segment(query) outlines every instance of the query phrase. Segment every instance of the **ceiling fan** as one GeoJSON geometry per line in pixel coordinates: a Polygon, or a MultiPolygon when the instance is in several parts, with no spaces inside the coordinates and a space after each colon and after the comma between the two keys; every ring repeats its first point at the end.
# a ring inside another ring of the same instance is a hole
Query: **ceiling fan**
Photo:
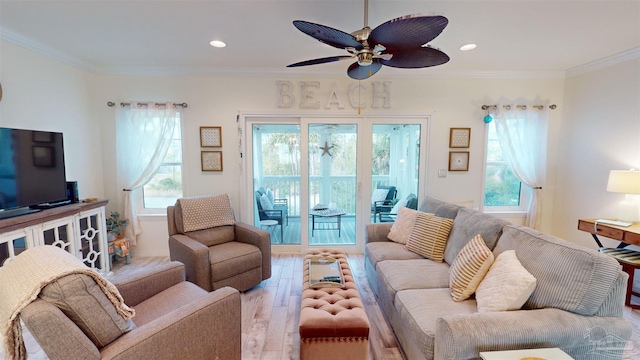
{"type": "Polygon", "coordinates": [[[368,0],[365,0],[364,11],[364,27],[350,34],[327,26],[300,20],[293,21],[294,26],[304,33],[328,45],[345,50],[352,55],[347,55],[319,58],[290,64],[286,67],[296,67],[320,64],[355,58],[358,60],[349,66],[347,73],[351,78],[358,80],[367,79],[379,71],[382,65],[399,68],[420,68],[441,65],[449,61],[450,57],[438,49],[426,44],[439,35],[448,24],[448,19],[440,15],[409,15],[393,19],[378,26],[372,30],[367,24],[368,18],[368,0]]]}

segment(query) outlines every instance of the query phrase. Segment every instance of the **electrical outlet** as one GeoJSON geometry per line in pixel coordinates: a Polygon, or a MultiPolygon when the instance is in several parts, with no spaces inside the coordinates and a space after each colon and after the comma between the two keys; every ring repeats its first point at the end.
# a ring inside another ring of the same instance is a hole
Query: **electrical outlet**
{"type": "Polygon", "coordinates": [[[446,170],[444,169],[439,169],[438,172],[438,178],[446,178],[446,170]]]}

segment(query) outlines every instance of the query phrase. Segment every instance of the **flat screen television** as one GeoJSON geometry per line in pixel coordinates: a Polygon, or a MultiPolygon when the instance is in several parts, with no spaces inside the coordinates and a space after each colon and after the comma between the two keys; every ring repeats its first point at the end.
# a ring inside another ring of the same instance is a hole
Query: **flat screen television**
{"type": "Polygon", "coordinates": [[[7,128],[0,128],[0,219],[24,214],[43,208],[65,203],[67,197],[63,140],[63,134],[58,132],[39,131],[7,128]]]}

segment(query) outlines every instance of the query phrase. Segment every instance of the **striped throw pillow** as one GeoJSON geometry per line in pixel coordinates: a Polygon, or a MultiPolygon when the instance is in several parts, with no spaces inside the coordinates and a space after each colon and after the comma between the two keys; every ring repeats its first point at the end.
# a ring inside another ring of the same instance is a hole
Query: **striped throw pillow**
{"type": "Polygon", "coordinates": [[[478,286],[489,270],[494,260],[494,256],[492,252],[486,245],[481,235],[478,234],[469,241],[461,250],[457,255],[450,268],[450,291],[454,301],[458,302],[469,298],[476,290],[478,286]]]}
{"type": "Polygon", "coordinates": [[[405,246],[406,250],[416,253],[424,257],[437,262],[443,262],[444,251],[453,222],[452,219],[439,217],[429,213],[417,212],[414,226],[405,246]]]}

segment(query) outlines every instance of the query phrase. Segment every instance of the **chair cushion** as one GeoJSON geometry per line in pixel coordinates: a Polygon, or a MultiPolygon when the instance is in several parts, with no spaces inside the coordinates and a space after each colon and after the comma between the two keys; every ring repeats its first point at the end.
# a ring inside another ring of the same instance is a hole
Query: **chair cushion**
{"type": "Polygon", "coordinates": [[[459,252],[451,266],[450,275],[450,283],[451,295],[455,301],[462,301],[470,297],[475,291],[489,270],[494,261],[494,255],[486,245],[480,234],[478,234],[459,252]]]}
{"type": "Polygon", "coordinates": [[[386,200],[388,195],[389,191],[388,189],[375,189],[372,194],[371,199],[372,206],[373,205],[375,205],[375,202],[380,201],[386,200]]]}
{"type": "Polygon", "coordinates": [[[405,246],[407,250],[414,252],[424,257],[437,262],[442,262],[445,248],[453,220],[436,216],[432,214],[417,212],[416,217],[415,224],[405,246]]]}
{"type": "Polygon", "coordinates": [[[235,224],[235,219],[228,194],[221,194],[223,195],[185,198],[181,198],[177,200],[175,207],[176,226],[178,231],[183,234],[187,232],[216,227],[235,224]]]}
{"type": "Polygon", "coordinates": [[[235,240],[235,225],[227,225],[218,227],[199,230],[185,233],[185,235],[189,237],[198,241],[208,247],[217,245],[235,240]]]}
{"type": "Polygon", "coordinates": [[[260,204],[263,210],[273,210],[274,206],[272,201],[269,198],[267,194],[264,194],[260,196],[260,204]]]}
{"type": "Polygon", "coordinates": [[[135,324],[131,321],[126,320],[118,314],[115,307],[96,283],[94,279],[84,274],[70,274],[56,280],[43,287],[39,295],[40,298],[55,305],[72,321],[77,325],[98,348],[104,347],[125,333],[135,328],[135,324]]]}
{"type": "Polygon", "coordinates": [[[262,254],[259,248],[253,245],[235,241],[209,247],[209,256],[211,267],[211,278],[212,284],[217,281],[229,278],[238,274],[244,273],[250,270],[261,267],[262,263],[262,254]]]}
{"type": "Polygon", "coordinates": [[[514,250],[509,250],[500,254],[494,262],[485,277],[481,282],[476,291],[476,297],[478,312],[489,312],[500,311],[519,310],[533,292],[536,285],[536,280],[522,265],[518,259],[514,250]]]}

